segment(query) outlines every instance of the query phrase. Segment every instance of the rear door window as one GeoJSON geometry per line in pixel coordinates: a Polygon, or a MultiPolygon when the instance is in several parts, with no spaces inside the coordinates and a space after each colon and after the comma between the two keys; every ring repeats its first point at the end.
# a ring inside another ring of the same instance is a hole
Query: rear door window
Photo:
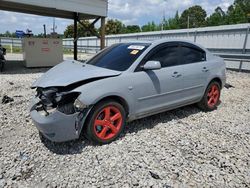
{"type": "Polygon", "coordinates": [[[180,64],[188,64],[192,63],[201,62],[206,60],[206,56],[204,51],[200,49],[190,47],[186,46],[180,46],[180,64]]]}

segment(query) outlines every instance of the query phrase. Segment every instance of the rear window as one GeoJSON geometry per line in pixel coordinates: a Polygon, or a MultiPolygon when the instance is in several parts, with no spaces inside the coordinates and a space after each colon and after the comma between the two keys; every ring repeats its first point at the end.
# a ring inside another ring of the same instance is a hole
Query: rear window
{"type": "Polygon", "coordinates": [[[89,64],[100,67],[118,71],[123,71],[127,70],[142,53],[147,49],[150,44],[146,43],[123,43],[119,44],[116,44],[109,47],[104,50],[96,56],[91,59],[86,63],[89,64]]]}

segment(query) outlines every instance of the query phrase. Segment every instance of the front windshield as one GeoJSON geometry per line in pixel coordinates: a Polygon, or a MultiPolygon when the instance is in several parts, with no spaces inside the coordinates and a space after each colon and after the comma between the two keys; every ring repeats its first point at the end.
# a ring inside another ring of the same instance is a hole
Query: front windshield
{"type": "Polygon", "coordinates": [[[109,47],[105,49],[100,53],[88,61],[87,64],[89,64],[100,67],[118,71],[123,71],[127,70],[142,53],[147,49],[150,44],[146,43],[119,43],[121,44],[116,44],[109,47]]]}

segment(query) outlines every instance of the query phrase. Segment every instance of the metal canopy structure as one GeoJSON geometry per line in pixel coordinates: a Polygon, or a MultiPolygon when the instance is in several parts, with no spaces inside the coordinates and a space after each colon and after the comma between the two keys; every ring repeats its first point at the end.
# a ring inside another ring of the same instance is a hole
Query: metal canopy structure
{"type": "Polygon", "coordinates": [[[74,19],[74,59],[77,60],[77,42],[78,38],[77,31],[77,24],[78,22],[85,27],[86,30],[90,30],[90,32],[96,35],[101,41],[101,48],[103,49],[105,46],[105,17],[107,17],[108,5],[108,0],[39,0],[41,1],[33,0],[0,0],[0,10],[10,11],[30,14],[34,14],[44,16],[56,17],[70,19],[74,19]],[[99,20],[101,20],[101,29],[99,34],[94,32],[88,27],[83,24],[80,20],[85,20],[88,19],[95,19],[91,25],[93,25],[99,20]]]}

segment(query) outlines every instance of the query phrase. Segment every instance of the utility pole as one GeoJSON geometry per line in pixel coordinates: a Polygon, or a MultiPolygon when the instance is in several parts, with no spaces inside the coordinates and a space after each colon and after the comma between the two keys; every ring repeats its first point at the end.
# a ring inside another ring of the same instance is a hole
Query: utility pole
{"type": "Polygon", "coordinates": [[[56,27],[55,22],[55,18],[53,18],[53,28],[52,29],[53,33],[55,33],[56,27]]]}
{"type": "Polygon", "coordinates": [[[165,30],[164,29],[164,25],[165,17],[165,11],[163,9],[163,17],[161,25],[161,31],[165,30]]]}
{"type": "Polygon", "coordinates": [[[161,31],[165,30],[164,29],[165,19],[165,4],[167,1],[168,0],[163,0],[164,4],[163,5],[163,14],[161,26],[161,31]]]}
{"type": "Polygon", "coordinates": [[[44,26],[44,38],[46,38],[46,25],[44,23],[43,28],[44,26]]]}
{"type": "Polygon", "coordinates": [[[187,26],[188,30],[187,35],[188,33],[188,37],[189,37],[189,33],[190,23],[190,16],[188,14],[187,26]]]}

